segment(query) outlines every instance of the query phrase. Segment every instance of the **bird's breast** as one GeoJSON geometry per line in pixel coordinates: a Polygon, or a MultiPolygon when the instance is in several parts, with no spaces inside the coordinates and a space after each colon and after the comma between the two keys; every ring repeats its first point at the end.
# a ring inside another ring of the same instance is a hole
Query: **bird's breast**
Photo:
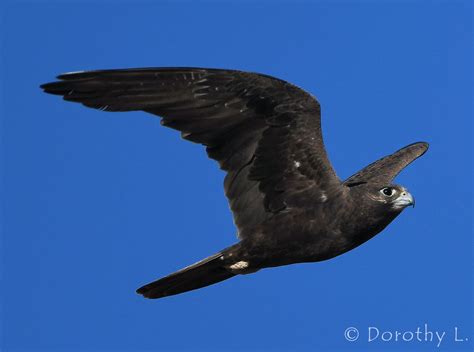
{"type": "Polygon", "coordinates": [[[333,210],[327,208],[323,210],[317,209],[281,213],[271,218],[265,225],[260,228],[258,233],[246,242],[244,247],[248,249],[247,254],[256,260],[260,258],[263,266],[275,266],[303,262],[320,261],[334,257],[347,251],[351,244],[342,229],[343,209],[333,210]]]}

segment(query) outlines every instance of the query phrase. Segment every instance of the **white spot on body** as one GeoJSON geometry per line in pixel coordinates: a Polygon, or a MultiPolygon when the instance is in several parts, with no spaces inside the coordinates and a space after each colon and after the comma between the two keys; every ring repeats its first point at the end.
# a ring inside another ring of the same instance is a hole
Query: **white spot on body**
{"type": "Polygon", "coordinates": [[[239,262],[232,264],[229,268],[233,270],[241,270],[246,269],[249,265],[249,263],[245,261],[239,261],[239,262]]]}
{"type": "Polygon", "coordinates": [[[301,165],[302,164],[298,161],[294,161],[294,164],[296,168],[299,168],[301,165]]]}
{"type": "Polygon", "coordinates": [[[323,192],[320,198],[322,202],[326,202],[327,200],[327,195],[323,192]]]}

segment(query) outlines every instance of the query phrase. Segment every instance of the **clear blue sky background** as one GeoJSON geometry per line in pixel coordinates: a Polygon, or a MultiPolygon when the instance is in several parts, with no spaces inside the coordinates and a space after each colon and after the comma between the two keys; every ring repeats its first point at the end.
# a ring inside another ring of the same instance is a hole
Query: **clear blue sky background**
{"type": "Polygon", "coordinates": [[[472,241],[473,188],[472,179],[473,54],[472,6],[470,1],[418,1],[232,2],[99,2],[24,1],[2,3],[1,54],[2,179],[2,351],[174,351],[243,351],[253,350],[324,351],[357,350],[436,351],[436,342],[367,342],[369,325],[384,331],[413,331],[427,323],[430,330],[447,331],[441,350],[472,350],[472,342],[454,342],[454,327],[473,340],[472,241]],[[43,94],[37,86],[66,71],[145,66],[193,66],[231,68],[262,72],[288,80],[317,95],[322,105],[324,135],[329,155],[341,179],[374,160],[414,141],[425,140],[431,143],[430,151],[401,174],[396,181],[410,189],[418,201],[415,209],[407,209],[386,231],[356,250],[327,262],[278,268],[236,278],[208,288],[157,301],[143,299],[134,292],[137,287],[233,244],[235,231],[222,187],[223,173],[206,156],[201,146],[181,141],[177,132],[159,126],[159,119],[143,113],[106,113],[92,110],[43,94]],[[348,343],[342,334],[350,325],[360,329],[360,340],[348,343]]]}

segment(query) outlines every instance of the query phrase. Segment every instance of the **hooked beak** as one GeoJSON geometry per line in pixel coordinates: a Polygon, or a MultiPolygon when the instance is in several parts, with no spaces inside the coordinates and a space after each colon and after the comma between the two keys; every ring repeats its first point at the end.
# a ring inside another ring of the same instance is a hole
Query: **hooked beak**
{"type": "Polygon", "coordinates": [[[397,208],[404,208],[411,205],[414,207],[415,205],[415,201],[414,197],[407,191],[405,190],[403,191],[402,191],[400,195],[393,203],[394,207],[397,208]]]}

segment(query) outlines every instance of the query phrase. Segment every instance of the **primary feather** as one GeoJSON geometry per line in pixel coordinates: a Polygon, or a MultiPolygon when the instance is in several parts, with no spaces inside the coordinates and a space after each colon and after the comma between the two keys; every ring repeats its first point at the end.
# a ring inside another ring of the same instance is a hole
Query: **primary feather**
{"type": "Polygon", "coordinates": [[[241,239],[252,234],[248,232],[274,212],[297,204],[294,193],[308,192],[308,197],[318,198],[324,189],[340,183],[327,157],[322,138],[320,123],[320,106],[316,99],[297,87],[286,82],[269,76],[232,70],[188,68],[110,70],[73,73],[57,76],[60,81],[42,85],[45,92],[63,96],[65,100],[82,103],[86,106],[107,111],[121,111],[142,110],[162,117],[162,124],[180,131],[185,139],[205,145],[209,156],[218,161],[222,169],[227,172],[224,185],[241,239]],[[296,168],[294,162],[299,161],[301,166],[296,168]]]}

